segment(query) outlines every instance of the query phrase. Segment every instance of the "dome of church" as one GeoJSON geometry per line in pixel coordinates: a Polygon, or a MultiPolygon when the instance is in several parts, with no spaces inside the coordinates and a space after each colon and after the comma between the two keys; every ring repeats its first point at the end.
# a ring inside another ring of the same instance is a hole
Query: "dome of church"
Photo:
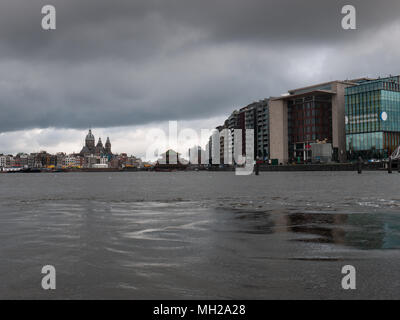
{"type": "Polygon", "coordinates": [[[93,143],[95,142],[95,138],[93,134],[92,133],[91,129],[90,128],[88,135],[87,133],[86,139],[87,143],[89,141],[93,141],[93,143]]]}

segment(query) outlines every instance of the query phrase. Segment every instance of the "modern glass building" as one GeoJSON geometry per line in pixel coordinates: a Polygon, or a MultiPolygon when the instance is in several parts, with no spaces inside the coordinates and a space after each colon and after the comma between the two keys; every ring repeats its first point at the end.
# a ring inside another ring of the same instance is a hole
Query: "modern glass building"
{"type": "Polygon", "coordinates": [[[400,76],[395,76],[381,79],[361,81],[356,85],[349,87],[345,89],[345,112],[346,134],[346,146],[347,156],[350,161],[356,159],[360,156],[364,159],[378,159],[387,158],[400,144],[400,76]]]}

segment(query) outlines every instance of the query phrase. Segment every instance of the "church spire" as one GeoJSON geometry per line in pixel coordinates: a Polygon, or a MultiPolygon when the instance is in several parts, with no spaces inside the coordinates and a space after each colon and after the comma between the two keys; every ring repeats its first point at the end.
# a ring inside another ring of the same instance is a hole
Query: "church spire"
{"type": "Polygon", "coordinates": [[[102,141],[100,136],[97,144],[97,146],[103,146],[102,141]]]}
{"type": "Polygon", "coordinates": [[[109,138],[108,136],[105,144],[105,150],[106,154],[112,155],[110,154],[112,154],[111,149],[111,143],[109,138]]]}

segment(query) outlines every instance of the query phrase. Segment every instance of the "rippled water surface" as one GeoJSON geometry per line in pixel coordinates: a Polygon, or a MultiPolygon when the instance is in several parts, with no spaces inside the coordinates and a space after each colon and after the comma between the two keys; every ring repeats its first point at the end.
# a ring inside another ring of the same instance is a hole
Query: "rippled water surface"
{"type": "Polygon", "coordinates": [[[109,298],[138,299],[196,299],[219,298],[223,299],[316,298],[400,298],[400,175],[380,172],[366,172],[361,175],[351,172],[321,172],[263,173],[259,176],[239,177],[230,172],[179,172],[175,173],[84,173],[0,174],[0,298],[54,298],[71,299],[109,298]],[[55,266],[57,271],[57,289],[52,292],[41,290],[41,267],[49,264],[55,266]],[[348,263],[357,268],[357,290],[345,291],[341,289],[341,268],[348,263]]]}

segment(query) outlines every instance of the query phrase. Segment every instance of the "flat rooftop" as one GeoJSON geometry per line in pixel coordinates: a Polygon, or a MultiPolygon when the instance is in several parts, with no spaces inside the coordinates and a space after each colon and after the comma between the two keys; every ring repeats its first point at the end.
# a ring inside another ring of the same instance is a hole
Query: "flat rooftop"
{"type": "Polygon", "coordinates": [[[335,92],[331,90],[312,90],[310,91],[309,91],[297,94],[293,94],[277,97],[272,97],[271,99],[272,101],[283,100],[289,100],[302,97],[307,96],[318,94],[336,95],[336,92],[335,92]]]}

